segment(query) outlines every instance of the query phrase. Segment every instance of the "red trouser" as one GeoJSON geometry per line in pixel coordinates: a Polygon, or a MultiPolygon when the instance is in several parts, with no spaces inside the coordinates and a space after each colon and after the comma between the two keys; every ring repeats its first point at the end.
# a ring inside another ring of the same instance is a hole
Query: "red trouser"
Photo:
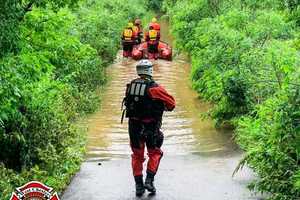
{"type": "Polygon", "coordinates": [[[157,172],[163,153],[160,148],[163,142],[163,134],[159,131],[161,123],[159,122],[150,122],[146,123],[138,120],[129,119],[129,131],[131,147],[133,153],[132,156],[132,167],[134,176],[139,176],[143,174],[143,163],[145,160],[144,153],[145,145],[146,143],[149,159],[147,165],[147,171],[148,171],[154,174],[157,172]]]}

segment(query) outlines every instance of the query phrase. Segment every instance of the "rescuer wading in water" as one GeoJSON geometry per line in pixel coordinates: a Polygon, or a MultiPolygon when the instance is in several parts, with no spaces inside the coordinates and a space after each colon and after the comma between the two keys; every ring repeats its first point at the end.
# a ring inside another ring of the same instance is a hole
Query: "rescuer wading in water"
{"type": "Polygon", "coordinates": [[[158,59],[159,55],[159,51],[158,49],[160,38],[160,32],[156,30],[155,30],[153,26],[150,26],[148,31],[145,36],[145,40],[147,43],[148,52],[154,54],[154,59],[158,59]]]}
{"type": "Polygon", "coordinates": [[[137,32],[135,32],[133,23],[129,22],[127,26],[122,33],[122,38],[121,36],[123,48],[123,57],[130,57],[132,56],[132,52],[133,48],[136,43],[137,37],[137,32]]]}
{"type": "MultiPolygon", "coordinates": [[[[163,153],[160,148],[163,143],[163,134],[160,130],[162,122],[163,111],[172,111],[175,107],[175,101],[173,97],[168,94],[166,90],[155,82],[152,77],[153,67],[152,63],[147,60],[142,60],[136,67],[137,73],[140,77],[127,84],[126,95],[124,99],[124,103],[126,107],[126,115],[129,119],[129,131],[130,143],[133,154],[132,155],[132,168],[136,186],[136,196],[142,196],[146,189],[153,194],[157,191],[153,183],[155,175],[158,169],[163,153]],[[147,175],[144,184],[143,179],[143,162],[145,161],[144,152],[145,146],[146,144],[149,159],[147,165],[147,175]]],[[[124,116],[124,111],[122,117],[124,116]]]]}
{"type": "Polygon", "coordinates": [[[143,30],[142,21],[140,19],[136,19],[134,23],[134,31],[136,32],[137,38],[136,44],[141,44],[143,36],[143,30]]]}

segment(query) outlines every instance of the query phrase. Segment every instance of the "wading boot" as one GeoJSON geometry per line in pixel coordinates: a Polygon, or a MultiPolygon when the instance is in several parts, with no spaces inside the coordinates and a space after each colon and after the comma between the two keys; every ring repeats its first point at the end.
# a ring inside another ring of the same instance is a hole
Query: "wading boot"
{"type": "Polygon", "coordinates": [[[143,176],[135,176],[134,179],[135,177],[136,189],[136,196],[140,197],[141,196],[144,194],[145,190],[143,180],[143,176]]]}
{"type": "Polygon", "coordinates": [[[150,172],[147,172],[147,174],[145,182],[145,186],[144,186],[151,194],[155,194],[156,193],[156,189],[153,182],[154,182],[154,174],[150,172]]]}

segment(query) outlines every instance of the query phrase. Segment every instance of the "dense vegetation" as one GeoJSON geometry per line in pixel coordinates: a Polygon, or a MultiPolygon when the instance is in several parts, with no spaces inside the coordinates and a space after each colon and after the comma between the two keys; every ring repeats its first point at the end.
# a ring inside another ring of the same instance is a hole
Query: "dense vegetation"
{"type": "Polygon", "coordinates": [[[77,118],[83,114],[93,112],[98,106],[99,98],[95,93],[98,87],[105,83],[105,66],[112,62],[119,48],[121,31],[128,19],[143,15],[146,11],[142,5],[146,4],[141,0],[87,0],[83,1],[71,0],[45,0],[39,1],[21,0],[4,0],[0,6],[0,97],[0,199],[7,199],[14,189],[31,180],[41,181],[59,191],[63,189],[73,175],[78,169],[83,157],[85,140],[84,134],[74,125],[77,118]]]}
{"type": "Polygon", "coordinates": [[[146,5],[148,8],[157,12],[161,11],[161,8],[163,4],[163,0],[146,0],[146,5]]]}
{"type": "Polygon", "coordinates": [[[209,114],[215,121],[217,126],[230,123],[236,127],[236,140],[245,151],[246,155],[241,164],[248,164],[261,177],[250,185],[252,189],[270,194],[270,199],[287,200],[300,198],[300,59],[299,55],[300,43],[299,27],[300,23],[300,2],[296,0],[182,0],[164,0],[164,7],[171,18],[172,31],[175,36],[177,48],[189,53],[192,61],[192,68],[191,77],[194,88],[203,99],[213,102],[214,106],[209,114]]]}

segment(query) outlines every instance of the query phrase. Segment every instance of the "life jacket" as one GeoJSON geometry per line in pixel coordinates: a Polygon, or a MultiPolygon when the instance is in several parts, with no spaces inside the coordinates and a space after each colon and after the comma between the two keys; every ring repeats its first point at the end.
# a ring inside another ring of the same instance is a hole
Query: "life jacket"
{"type": "Polygon", "coordinates": [[[128,118],[145,119],[155,119],[159,120],[163,117],[162,116],[164,110],[164,106],[163,102],[156,100],[155,100],[150,97],[148,92],[150,88],[159,86],[153,81],[151,80],[138,79],[134,79],[131,83],[127,85],[126,95],[124,99],[124,104],[126,107],[126,117],[128,118]]]}
{"type": "Polygon", "coordinates": [[[149,30],[149,35],[150,41],[154,41],[157,40],[158,32],[155,30],[149,30]]]}
{"type": "Polygon", "coordinates": [[[129,41],[132,40],[133,34],[133,30],[128,28],[126,29],[125,29],[123,33],[125,41],[129,41]]]}

